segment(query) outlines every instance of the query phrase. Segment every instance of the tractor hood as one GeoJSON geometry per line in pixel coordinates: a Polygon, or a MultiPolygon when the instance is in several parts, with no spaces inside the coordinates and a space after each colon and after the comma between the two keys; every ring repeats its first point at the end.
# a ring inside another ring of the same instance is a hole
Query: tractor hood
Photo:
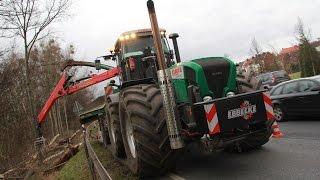
{"type": "Polygon", "coordinates": [[[225,97],[227,93],[231,91],[235,92],[236,88],[236,84],[235,80],[236,78],[236,66],[232,61],[227,58],[223,57],[206,57],[208,58],[195,59],[190,61],[178,63],[170,69],[172,80],[173,78],[173,83],[176,90],[176,95],[179,102],[184,102],[188,101],[188,94],[187,90],[188,86],[192,85],[196,86],[200,88],[200,94],[202,98],[206,96],[210,96],[213,98],[218,98],[225,97]]]}

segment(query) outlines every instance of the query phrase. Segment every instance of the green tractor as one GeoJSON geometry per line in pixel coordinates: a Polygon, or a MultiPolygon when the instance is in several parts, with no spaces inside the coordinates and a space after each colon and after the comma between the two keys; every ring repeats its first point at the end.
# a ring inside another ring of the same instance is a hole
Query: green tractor
{"type": "Polygon", "coordinates": [[[175,52],[170,49],[165,30],[157,27],[156,19],[153,5],[147,1],[152,25],[152,29],[143,29],[122,33],[118,39],[112,52],[112,59],[116,61],[120,70],[119,83],[111,82],[106,89],[112,87],[113,91],[106,90],[106,125],[108,130],[105,136],[110,144],[109,146],[114,156],[124,159],[132,172],[141,176],[152,176],[168,172],[174,167],[176,158],[183,148],[190,143],[195,142],[211,151],[221,149],[229,151],[246,151],[257,148],[268,142],[272,132],[272,125],[274,121],[270,98],[263,90],[259,90],[259,82],[254,82],[254,78],[237,75],[236,65],[233,61],[225,57],[208,57],[181,62],[177,42],[178,34],[172,34],[168,36],[173,42],[175,52]]]}

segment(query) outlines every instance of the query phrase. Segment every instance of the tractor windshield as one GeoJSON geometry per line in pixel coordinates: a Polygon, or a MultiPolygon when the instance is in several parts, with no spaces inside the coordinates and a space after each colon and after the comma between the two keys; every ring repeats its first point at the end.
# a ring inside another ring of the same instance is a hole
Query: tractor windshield
{"type": "MultiPolygon", "coordinates": [[[[155,52],[153,43],[153,39],[152,36],[149,36],[145,37],[139,38],[132,40],[126,41],[122,43],[122,52],[125,58],[133,55],[142,55],[144,50],[149,47],[152,49],[152,53],[154,53],[155,52]]],[[[164,51],[166,54],[169,53],[169,49],[168,44],[165,38],[162,38],[162,43],[164,51]]]]}

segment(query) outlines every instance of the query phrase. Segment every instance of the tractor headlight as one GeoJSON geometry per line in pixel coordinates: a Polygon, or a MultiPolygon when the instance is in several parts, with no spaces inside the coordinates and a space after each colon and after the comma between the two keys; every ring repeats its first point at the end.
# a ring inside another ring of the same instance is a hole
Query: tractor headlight
{"type": "Polygon", "coordinates": [[[212,97],[210,96],[205,96],[203,99],[204,102],[211,101],[212,99],[212,97]]]}
{"type": "Polygon", "coordinates": [[[135,37],[136,39],[136,34],[135,33],[131,33],[130,36],[130,38],[134,39],[135,37]]]}
{"type": "Polygon", "coordinates": [[[228,92],[226,95],[226,97],[230,97],[235,96],[235,93],[233,92],[228,92]]]}

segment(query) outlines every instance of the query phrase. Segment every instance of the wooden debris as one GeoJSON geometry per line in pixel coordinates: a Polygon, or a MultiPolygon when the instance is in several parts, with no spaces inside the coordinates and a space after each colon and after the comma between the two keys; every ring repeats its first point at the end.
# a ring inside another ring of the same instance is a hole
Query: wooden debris
{"type": "Polygon", "coordinates": [[[60,135],[61,134],[57,134],[57,135],[53,137],[53,138],[48,145],[49,146],[51,146],[57,139],[60,135]]]}
{"type": "Polygon", "coordinates": [[[79,151],[79,146],[80,146],[79,144],[74,146],[70,145],[69,145],[67,150],[65,151],[63,155],[54,165],[55,166],[56,166],[63,163],[67,161],[79,151]]]}

